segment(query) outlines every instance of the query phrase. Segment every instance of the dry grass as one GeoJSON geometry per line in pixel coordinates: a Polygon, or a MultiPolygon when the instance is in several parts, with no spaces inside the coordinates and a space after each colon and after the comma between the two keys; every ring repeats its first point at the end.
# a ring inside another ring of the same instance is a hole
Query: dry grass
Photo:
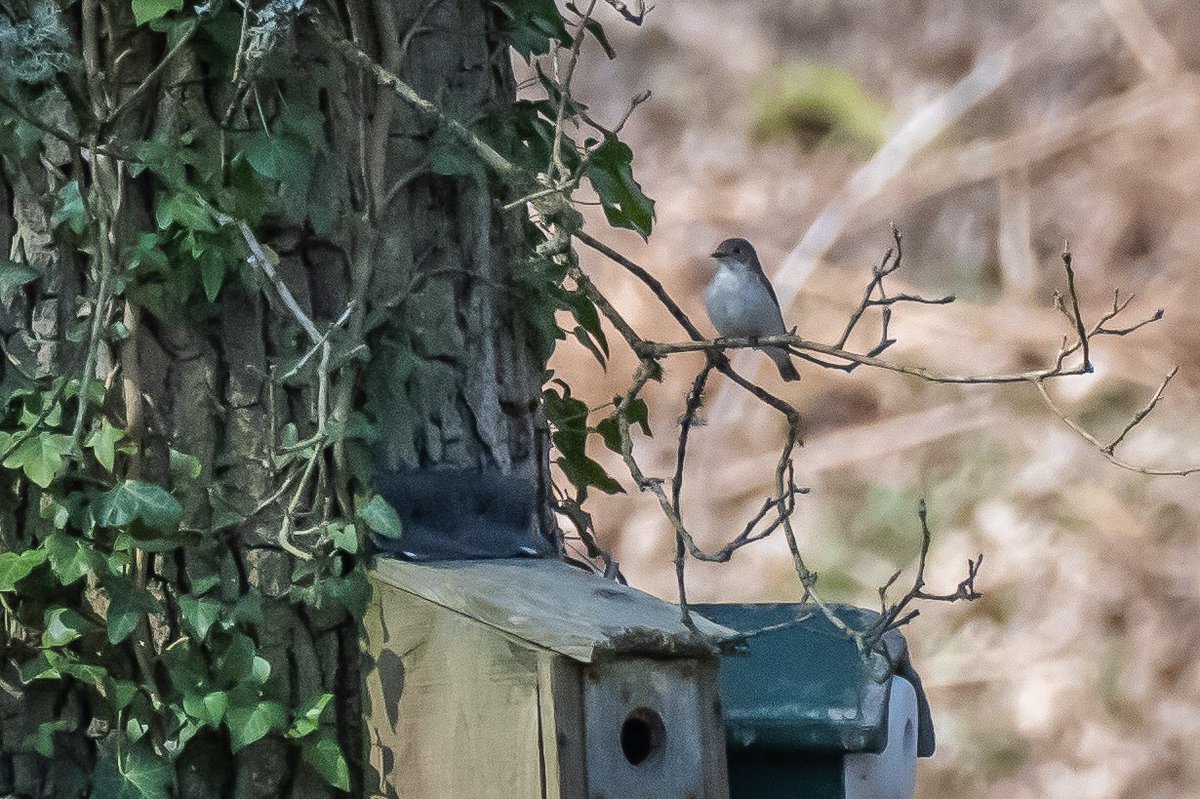
{"type": "MultiPolygon", "coordinates": [[[[1025,367],[1052,359],[1065,327],[1048,300],[1061,275],[1055,254],[1065,237],[1073,243],[1086,313],[1099,314],[1115,287],[1138,292],[1141,309],[1166,308],[1166,321],[1130,339],[1106,342],[1097,350],[1098,374],[1062,385],[1058,397],[1091,428],[1114,434],[1174,363],[1182,368],[1160,409],[1129,440],[1127,456],[1147,464],[1200,463],[1199,352],[1200,166],[1200,6],[1188,0],[1063,2],[809,2],[660,2],[641,29],[609,24],[620,58],[607,66],[598,52],[580,90],[598,117],[618,118],[632,95],[649,87],[655,94],[627,127],[637,174],[658,204],[658,227],[649,244],[615,233],[604,236],[653,270],[699,321],[711,246],[728,235],[754,240],[766,265],[787,264],[777,283],[799,289],[784,315],[808,338],[834,339],[896,221],[906,233],[906,275],[913,289],[965,298],[951,308],[903,308],[893,329],[900,342],[889,357],[956,370],[1025,367]],[[833,144],[754,143],[754,91],[781,65],[816,61],[844,68],[891,109],[887,158],[833,144]]],[[[918,541],[916,499],[926,495],[936,538],[928,574],[932,588],[952,590],[968,556],[985,551],[982,602],[929,608],[908,633],[933,704],[940,751],[920,768],[921,797],[1194,797],[1200,794],[1200,496],[1197,479],[1147,478],[1115,469],[1044,409],[1031,388],[934,387],[860,370],[851,376],[807,369],[800,384],[780,385],[765,358],[743,360],[805,413],[807,430],[797,478],[814,488],[799,510],[806,551],[829,595],[865,603],[896,566],[912,567],[918,541]]],[[[686,508],[703,546],[728,536],[768,494],[781,422],[721,386],[709,393],[706,427],[696,430],[686,508]]],[[[633,583],[669,598],[674,594],[669,527],[648,496],[630,495],[596,502],[597,528],[633,583]]],[[[727,566],[693,565],[690,584],[694,600],[792,600],[800,594],[781,538],[745,549],[727,566]]],[[[673,459],[672,429],[697,360],[679,359],[651,396],[657,438],[637,444],[648,471],[667,475],[673,459]]],[[[588,252],[584,264],[644,335],[664,340],[681,338],[647,293],[588,252]]],[[[618,354],[603,375],[587,355],[564,349],[554,366],[599,404],[626,386],[634,360],[618,354]]]]}

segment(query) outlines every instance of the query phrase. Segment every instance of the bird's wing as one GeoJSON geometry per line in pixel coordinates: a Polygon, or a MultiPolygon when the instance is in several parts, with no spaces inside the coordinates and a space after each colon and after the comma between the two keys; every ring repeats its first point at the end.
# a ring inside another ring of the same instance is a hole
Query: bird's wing
{"type": "Polygon", "coordinates": [[[776,294],[769,280],[762,269],[756,258],[751,266],[750,270],[761,287],[765,289],[775,309],[779,325],[779,333],[786,332],[787,328],[786,324],[783,319],[781,308],[776,294]]]}
{"type": "Polygon", "coordinates": [[[765,274],[760,264],[755,260],[751,265],[751,270],[755,278],[766,290],[776,308],[780,307],[779,302],[770,281],[765,274]]]}

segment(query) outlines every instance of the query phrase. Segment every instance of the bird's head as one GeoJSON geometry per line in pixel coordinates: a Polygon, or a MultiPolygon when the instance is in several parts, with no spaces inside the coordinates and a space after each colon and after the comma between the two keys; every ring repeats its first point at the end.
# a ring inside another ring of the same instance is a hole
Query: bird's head
{"type": "Polygon", "coordinates": [[[717,259],[718,263],[724,264],[728,263],[743,266],[754,266],[757,262],[757,255],[752,245],[743,238],[731,238],[723,241],[710,256],[717,259]]]}

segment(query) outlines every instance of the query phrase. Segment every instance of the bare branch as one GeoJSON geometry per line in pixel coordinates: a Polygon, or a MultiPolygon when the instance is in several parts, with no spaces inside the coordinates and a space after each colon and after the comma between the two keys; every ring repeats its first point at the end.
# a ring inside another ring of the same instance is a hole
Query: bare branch
{"type": "Polygon", "coordinates": [[[864,634],[864,645],[867,650],[875,649],[888,631],[906,625],[919,615],[919,609],[909,607],[914,601],[930,601],[951,603],[961,601],[973,601],[983,596],[976,590],[975,582],[983,560],[982,552],[976,559],[968,559],[967,574],[954,591],[946,594],[932,594],[925,591],[925,571],[932,538],[928,523],[926,501],[922,498],[918,505],[918,516],[921,527],[921,543],[916,574],[909,590],[896,602],[889,606],[886,597],[888,589],[896,582],[902,572],[898,571],[879,589],[881,612],[879,620],[864,634]]]}

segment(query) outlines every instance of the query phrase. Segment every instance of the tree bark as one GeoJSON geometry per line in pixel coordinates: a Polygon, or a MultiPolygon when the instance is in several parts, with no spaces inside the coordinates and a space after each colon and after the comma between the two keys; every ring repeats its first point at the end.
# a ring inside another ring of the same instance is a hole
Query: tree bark
{"type": "MultiPolygon", "coordinates": [[[[184,509],[183,527],[197,532],[188,548],[148,557],[148,585],[167,599],[168,620],[148,631],[156,661],[182,634],[173,597],[214,572],[220,575],[219,596],[229,605],[254,592],[263,596],[256,644],[271,666],[271,690],[288,703],[325,692],[334,694],[331,724],[351,765],[351,794],[363,794],[360,681],[357,620],[340,606],[301,601],[295,589],[302,564],[278,540],[288,495],[273,501],[284,475],[273,463],[289,423],[303,440],[321,429],[320,402],[328,403],[328,423],[346,431],[364,414],[377,436],[368,453],[375,464],[393,470],[494,468],[536,484],[539,534],[558,547],[549,507],[548,438],[538,405],[544,364],[533,348],[511,280],[524,263],[523,212],[502,212],[503,193],[481,176],[437,175],[429,164],[438,140],[433,125],[328,50],[302,25],[295,26],[285,55],[251,82],[266,116],[280,114],[289,99],[273,71],[280,63],[322,82],[325,139],[313,191],[327,191],[328,225],[268,219],[257,234],[281,256],[276,270],[304,313],[324,330],[351,308],[338,342],[350,342],[323,398],[313,380],[283,380],[287,359],[309,346],[269,280],[227,278],[213,306],[189,319],[167,317],[137,303],[133,293],[115,297],[112,313],[129,332],[124,341],[100,344],[92,378],[109,386],[108,409],[124,421],[135,450],[123,460],[124,476],[171,484],[184,509]],[[193,480],[171,479],[171,449],[197,458],[201,475],[193,480]]],[[[457,118],[470,123],[502,109],[516,97],[508,49],[497,31],[493,8],[476,0],[355,0],[321,12],[355,43],[457,118]]],[[[5,155],[0,176],[0,255],[37,269],[41,276],[0,308],[4,377],[34,380],[81,371],[83,351],[66,335],[77,326],[78,297],[86,298],[95,313],[101,275],[94,256],[63,245],[51,221],[54,172],[5,155]]],[[[73,681],[22,683],[17,670],[36,645],[10,623],[0,640],[0,796],[81,796],[106,732],[96,727],[86,690],[73,681]],[[53,759],[36,753],[26,741],[43,721],[63,721],[53,759]]],[[[339,793],[301,766],[298,748],[275,734],[230,756],[226,732],[207,728],[193,737],[176,763],[179,796],[319,797],[339,793]]],[[[179,137],[196,129],[216,143],[228,97],[205,92],[206,42],[202,34],[184,48],[119,123],[116,138],[179,137]]],[[[161,37],[133,24],[128,5],[85,3],[70,10],[82,61],[94,81],[124,75],[116,99],[127,97],[166,51],[161,37]],[[88,52],[87,31],[99,29],[88,52]]],[[[345,513],[354,487],[363,490],[362,447],[345,438],[320,459],[305,504],[321,499],[345,513]],[[360,475],[347,492],[337,489],[339,475],[360,475]]],[[[20,552],[35,545],[45,526],[37,523],[38,489],[7,482],[0,504],[0,552],[20,552]]],[[[153,225],[161,198],[155,181],[130,177],[110,235],[120,253],[153,225]]],[[[42,143],[55,168],[76,179],[101,179],[49,134],[42,143]]],[[[137,674],[136,657],[118,653],[112,669],[137,674]]],[[[234,115],[232,126],[257,124],[253,115],[234,115]]]]}

